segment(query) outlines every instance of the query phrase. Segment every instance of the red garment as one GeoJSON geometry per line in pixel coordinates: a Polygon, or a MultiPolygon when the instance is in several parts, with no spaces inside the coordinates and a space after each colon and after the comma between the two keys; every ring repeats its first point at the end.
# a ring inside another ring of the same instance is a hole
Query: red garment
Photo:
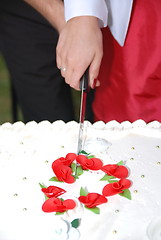
{"type": "Polygon", "coordinates": [[[98,79],[101,81],[101,86],[96,89],[93,107],[95,117],[95,121],[101,120],[107,122],[111,120],[116,120],[120,122],[127,120],[132,122],[138,119],[142,119],[148,122],[156,120],[161,122],[161,0],[134,0],[134,4],[130,23],[125,45],[124,47],[120,47],[117,42],[116,42],[107,28],[103,30],[104,42],[104,55],[98,79]]]}

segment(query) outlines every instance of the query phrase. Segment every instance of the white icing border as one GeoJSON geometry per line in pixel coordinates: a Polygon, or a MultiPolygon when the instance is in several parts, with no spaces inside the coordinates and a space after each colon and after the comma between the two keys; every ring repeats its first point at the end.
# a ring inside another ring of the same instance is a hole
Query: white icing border
{"type": "MultiPolygon", "coordinates": [[[[149,123],[147,123],[143,120],[141,119],[139,119],[133,122],[125,121],[124,121],[121,123],[120,123],[115,120],[110,121],[107,123],[106,123],[102,121],[98,121],[93,124],[92,125],[89,121],[85,120],[85,124],[89,125],[87,126],[92,126],[95,128],[104,128],[108,129],[113,128],[124,128],[143,127],[148,127],[157,128],[161,128],[161,123],[158,121],[153,121],[149,123]]],[[[70,121],[66,123],[62,120],[58,120],[52,123],[51,124],[48,120],[44,120],[38,123],[34,121],[31,121],[25,124],[23,122],[19,121],[18,121],[14,123],[6,122],[1,125],[0,124],[0,128],[5,127],[9,128],[12,127],[20,129],[21,128],[40,125],[46,126],[46,125],[50,126],[61,125],[67,124],[65,125],[70,125],[74,123],[76,124],[80,124],[78,122],[74,121],[70,121]]]]}
{"type": "MultiPolygon", "coordinates": [[[[117,138],[118,137],[123,136],[129,134],[136,134],[154,137],[161,137],[161,123],[157,121],[153,121],[149,123],[147,123],[143,120],[139,119],[131,123],[132,122],[126,121],[120,123],[114,120],[107,123],[105,123],[102,121],[98,121],[93,124],[92,125],[89,121],[85,121],[85,130],[86,134],[90,134],[93,131],[99,132],[99,134],[105,134],[106,132],[110,135],[108,136],[114,138],[116,137],[112,136],[113,133],[117,133],[117,138]]],[[[56,130],[56,131],[69,129],[70,130],[79,128],[79,123],[75,121],[71,121],[67,123],[61,120],[58,120],[52,123],[46,120],[45,120],[38,123],[34,121],[31,121],[26,124],[23,124],[25,123],[19,121],[12,124],[8,122],[4,123],[5,124],[0,125],[0,134],[2,130],[3,131],[8,130],[19,132],[26,130],[36,130],[47,131],[52,130],[50,131],[56,130]]]]}

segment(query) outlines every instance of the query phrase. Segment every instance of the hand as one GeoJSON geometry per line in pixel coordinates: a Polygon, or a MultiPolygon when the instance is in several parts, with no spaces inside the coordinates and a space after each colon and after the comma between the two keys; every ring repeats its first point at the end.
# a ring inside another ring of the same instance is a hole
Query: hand
{"type": "Polygon", "coordinates": [[[95,79],[97,79],[102,58],[103,54],[102,33],[100,29],[98,24],[98,20],[96,17],[88,16],[82,16],[73,18],[67,22],[65,26],[60,33],[57,48],[57,66],[62,69],[61,72],[62,75],[65,79],[66,83],[77,90],[81,90],[79,88],[80,77],[81,78],[87,68],[89,67],[89,84],[91,88],[99,85],[99,81],[97,81],[95,86],[95,79]]]}

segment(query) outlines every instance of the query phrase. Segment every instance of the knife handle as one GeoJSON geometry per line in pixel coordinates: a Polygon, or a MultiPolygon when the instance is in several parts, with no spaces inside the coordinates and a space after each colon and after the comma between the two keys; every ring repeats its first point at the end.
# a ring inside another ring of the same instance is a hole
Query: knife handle
{"type": "Polygon", "coordinates": [[[80,90],[83,90],[83,92],[88,92],[89,90],[89,86],[88,82],[89,76],[89,68],[87,68],[87,69],[83,75],[80,80],[80,90]]]}

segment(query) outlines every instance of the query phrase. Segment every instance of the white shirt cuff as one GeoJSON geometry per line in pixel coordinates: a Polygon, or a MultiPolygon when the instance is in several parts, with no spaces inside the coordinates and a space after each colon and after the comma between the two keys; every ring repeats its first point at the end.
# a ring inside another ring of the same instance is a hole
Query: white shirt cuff
{"type": "Polygon", "coordinates": [[[107,25],[108,12],[107,7],[105,0],[64,0],[65,12],[65,17],[66,21],[70,20],[72,18],[80,16],[94,16],[98,18],[99,19],[100,27],[106,27],[107,25]]]}
{"type": "Polygon", "coordinates": [[[112,34],[119,44],[122,46],[124,45],[130,19],[133,1],[134,0],[64,0],[65,10],[65,15],[66,21],[70,20],[72,18],[80,16],[94,16],[98,18],[99,19],[100,27],[105,27],[108,25],[112,34]]]}

